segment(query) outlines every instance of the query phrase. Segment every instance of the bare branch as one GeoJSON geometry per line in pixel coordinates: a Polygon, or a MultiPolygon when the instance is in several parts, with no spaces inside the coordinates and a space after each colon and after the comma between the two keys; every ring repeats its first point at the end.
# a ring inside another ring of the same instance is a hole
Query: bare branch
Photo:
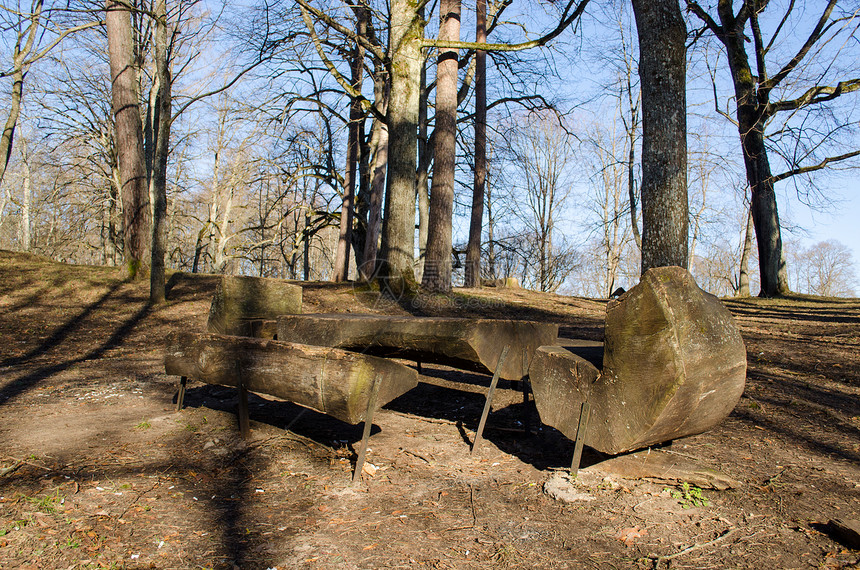
{"type": "Polygon", "coordinates": [[[803,167],[796,168],[780,174],[772,176],[771,180],[775,183],[793,176],[812,172],[826,168],[829,164],[849,159],[860,155],[860,150],[856,150],[854,151],[837,156],[826,158],[817,164],[803,167]]]}
{"type": "Polygon", "coordinates": [[[806,56],[825,31],[825,26],[838,0],[829,0],[828,4],[822,13],[815,27],[812,31],[804,44],[790,61],[771,79],[762,83],[762,89],[766,91],[770,91],[785,79],[799,64],[806,56]]]}
{"type": "Polygon", "coordinates": [[[848,93],[856,91],[860,88],[860,77],[845,81],[841,81],[835,86],[816,86],[809,89],[801,96],[792,100],[786,100],[770,103],[767,108],[767,115],[772,115],[777,112],[789,110],[796,110],[811,105],[826,102],[848,93]]]}
{"type": "Polygon", "coordinates": [[[314,7],[306,0],[295,0],[302,10],[303,16],[307,12],[333,29],[346,36],[352,41],[359,44],[370,52],[381,61],[385,61],[386,55],[379,44],[372,42],[366,37],[360,35],[339,23],[335,19],[314,7]]]}
{"type": "Polygon", "coordinates": [[[543,46],[558,36],[574,21],[584,12],[589,0],[582,0],[571,12],[576,0],[570,0],[563,11],[562,16],[556,28],[537,39],[516,44],[467,42],[457,41],[441,41],[437,39],[426,39],[421,43],[425,47],[432,47],[444,49],[459,49],[508,52],[524,50],[543,46]]]}

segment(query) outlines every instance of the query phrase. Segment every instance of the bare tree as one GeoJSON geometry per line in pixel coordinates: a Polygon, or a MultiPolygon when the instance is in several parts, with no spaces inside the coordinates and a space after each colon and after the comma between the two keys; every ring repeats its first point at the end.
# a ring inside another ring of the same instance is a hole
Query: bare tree
{"type": "MultiPolygon", "coordinates": [[[[467,247],[464,286],[469,287],[480,286],[481,270],[480,264],[481,252],[481,239],[486,189],[487,167],[486,131],[487,127],[486,50],[476,50],[475,101],[474,181],[470,221],[469,238],[467,247]]],[[[484,44],[487,40],[487,0],[476,0],[476,42],[484,44]]]]}
{"type": "Polygon", "coordinates": [[[519,216],[525,228],[519,246],[521,250],[524,282],[530,282],[539,291],[554,291],[562,284],[574,267],[576,260],[575,253],[557,229],[572,183],[573,147],[569,131],[560,124],[557,117],[551,113],[535,116],[514,118],[519,124],[513,127],[509,133],[511,158],[516,172],[508,181],[519,193],[519,216]]]}
{"type": "MultiPolygon", "coordinates": [[[[821,106],[843,95],[860,89],[860,78],[844,77],[835,62],[857,29],[854,12],[833,16],[838,0],[830,0],[820,8],[819,17],[810,21],[813,26],[803,43],[782,62],[777,64],[778,70],[773,76],[769,72],[781,40],[780,35],[799,24],[792,18],[806,19],[805,14],[794,13],[799,3],[788,2],[782,15],[775,18],[770,39],[763,33],[760,18],[767,7],[775,4],[760,0],[743,0],[736,9],[732,2],[719,1],[715,17],[694,0],[686,0],[688,10],[695,14],[724,46],[734,89],[735,114],[751,196],[751,207],[758,248],[762,296],[779,296],[789,291],[774,183],[785,178],[822,169],[834,163],[860,155],[860,150],[816,158],[817,150],[840,129],[829,129],[809,151],[799,153],[783,174],[772,174],[766,129],[778,113],[786,113],[792,117],[802,110],[821,106]],[[828,51],[823,48],[832,41],[842,41],[842,47],[828,51]],[[819,69],[805,73],[816,59],[822,59],[819,69]],[[752,47],[755,70],[746,49],[749,43],[752,47]],[[784,97],[773,100],[781,93],[784,97]],[[832,79],[834,84],[825,84],[832,79]]],[[[783,133],[795,132],[794,138],[822,128],[820,124],[810,128],[800,119],[795,125],[786,125],[783,133]]]]}
{"type": "Polygon", "coordinates": [[[165,258],[167,245],[167,162],[169,151],[172,99],[171,95],[172,81],[170,66],[169,39],[166,0],[156,0],[154,8],[154,56],[156,68],[152,120],[152,125],[154,144],[150,183],[150,192],[153,202],[151,250],[150,303],[164,303],[166,294],[165,287],[165,258]]]}
{"type": "Polygon", "coordinates": [[[848,247],[837,240],[828,240],[819,242],[797,252],[793,258],[796,276],[793,280],[797,291],[828,297],[852,297],[857,295],[854,286],[856,280],[856,268],[851,251],[848,247]]]}
{"type": "Polygon", "coordinates": [[[106,0],[106,25],[110,58],[113,110],[115,122],[116,144],[121,182],[120,186],[123,204],[125,263],[130,276],[134,276],[147,265],[150,257],[151,224],[149,198],[141,118],[139,107],[140,95],[140,83],[138,79],[138,60],[135,53],[130,8],[119,0],[106,0]]]}
{"type": "MultiPolygon", "coordinates": [[[[437,67],[436,96],[436,128],[434,134],[435,158],[430,196],[430,212],[427,247],[423,276],[422,286],[430,291],[451,292],[451,282],[452,219],[453,212],[456,146],[458,49],[444,48],[439,51],[437,67]]],[[[441,0],[439,41],[459,41],[460,27],[460,0],[441,0]]]]}

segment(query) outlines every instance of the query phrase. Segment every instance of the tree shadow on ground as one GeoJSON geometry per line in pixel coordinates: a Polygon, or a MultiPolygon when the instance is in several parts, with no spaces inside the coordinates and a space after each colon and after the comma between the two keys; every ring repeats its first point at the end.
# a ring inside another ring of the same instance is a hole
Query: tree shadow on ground
{"type": "MultiPolygon", "coordinates": [[[[121,345],[134,329],[150,312],[152,307],[145,303],[141,308],[117,327],[107,339],[100,345],[81,356],[38,368],[15,379],[0,388],[0,404],[18,396],[31,389],[37,384],[58,373],[83,362],[103,357],[106,352],[121,345]]],[[[84,318],[106,301],[115,290],[113,289],[94,304],[61,327],[36,349],[24,357],[16,357],[3,361],[0,366],[5,367],[26,364],[38,355],[42,354],[65,340],[72,330],[77,328],[84,318]]]]}

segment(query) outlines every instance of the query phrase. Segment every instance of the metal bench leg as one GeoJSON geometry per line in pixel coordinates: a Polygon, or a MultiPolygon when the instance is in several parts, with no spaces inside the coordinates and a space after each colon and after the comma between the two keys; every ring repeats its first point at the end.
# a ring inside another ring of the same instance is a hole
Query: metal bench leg
{"type": "Polygon", "coordinates": [[[586,401],[582,403],[580,416],[577,429],[577,433],[575,443],[575,448],[570,470],[570,475],[575,477],[578,472],[581,460],[584,442],[587,432],[588,421],[590,413],[590,403],[586,401]]]}
{"type": "Polygon", "coordinates": [[[370,434],[379,391],[382,380],[378,375],[374,380],[365,415],[362,440],[353,475],[353,486],[360,481],[364,463],[366,459],[367,448],[370,434]]]}
{"type": "Polygon", "coordinates": [[[187,383],[187,377],[181,375],[179,390],[177,396],[176,412],[181,411],[183,406],[187,383]]]}
{"type": "Polygon", "coordinates": [[[531,418],[529,404],[530,380],[527,376],[522,379],[522,400],[523,404],[522,421],[525,435],[528,436],[530,433],[531,418]]]}
{"type": "Polygon", "coordinates": [[[482,439],[482,435],[489,412],[491,408],[492,399],[498,382],[500,373],[510,346],[505,346],[502,351],[495,369],[487,395],[485,404],[475,436],[471,451],[474,454],[482,439]]]}
{"type": "Polygon", "coordinates": [[[243,382],[240,381],[239,386],[238,418],[239,424],[240,432],[243,439],[248,439],[250,435],[248,402],[248,392],[243,382]]]}

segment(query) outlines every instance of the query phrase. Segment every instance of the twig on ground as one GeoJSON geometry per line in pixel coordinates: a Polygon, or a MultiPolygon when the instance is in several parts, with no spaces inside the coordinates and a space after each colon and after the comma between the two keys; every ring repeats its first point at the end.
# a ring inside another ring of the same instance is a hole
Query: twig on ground
{"type": "Polygon", "coordinates": [[[0,476],[4,476],[8,475],[12,473],[24,465],[25,462],[22,460],[20,460],[11,466],[4,468],[0,469],[0,476]]]}
{"type": "Polygon", "coordinates": [[[400,451],[405,454],[413,456],[422,460],[429,464],[431,463],[431,460],[420,454],[406,449],[401,448],[400,451]]]}
{"type": "Polygon", "coordinates": [[[653,556],[649,557],[655,562],[655,568],[658,568],[660,564],[687,554],[695,550],[707,547],[713,545],[726,539],[737,531],[737,528],[730,528],[714,539],[703,543],[695,544],[678,552],[672,554],[660,556],[653,556]]]}
{"type": "Polygon", "coordinates": [[[406,412],[392,411],[389,410],[388,413],[390,413],[411,419],[430,423],[452,425],[456,425],[457,422],[449,420],[438,418],[430,418],[418,415],[407,413],[406,412]]]}

